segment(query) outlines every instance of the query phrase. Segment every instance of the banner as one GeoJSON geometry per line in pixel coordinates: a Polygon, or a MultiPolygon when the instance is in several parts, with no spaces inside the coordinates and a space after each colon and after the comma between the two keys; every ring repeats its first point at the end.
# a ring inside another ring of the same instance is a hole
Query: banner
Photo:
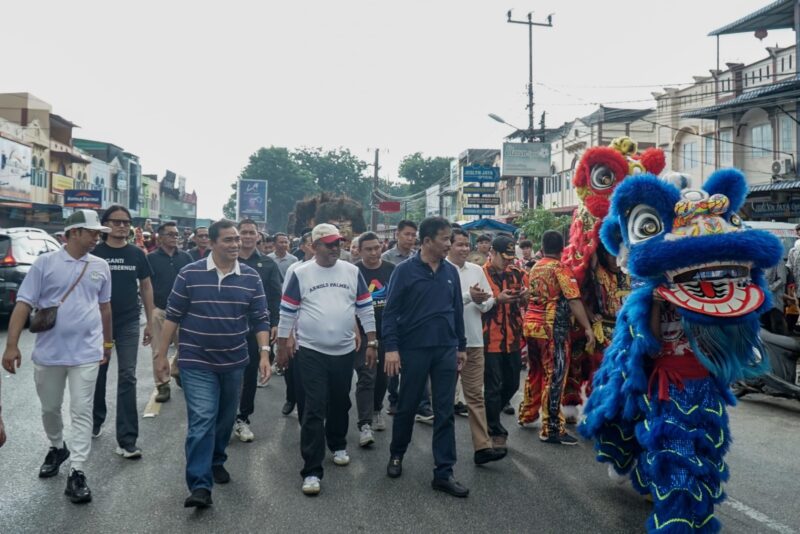
{"type": "Polygon", "coordinates": [[[551,175],[550,150],[550,145],[546,143],[503,143],[502,166],[502,175],[506,177],[538,177],[551,175]]]}
{"type": "Polygon", "coordinates": [[[56,193],[63,194],[65,190],[69,190],[74,188],[74,179],[66,176],[55,173],[52,173],[51,192],[56,193]]]}
{"type": "Polygon", "coordinates": [[[102,208],[102,190],[78,190],[68,189],[64,191],[64,207],[79,208],[98,209],[102,208]]]}
{"type": "Polygon", "coordinates": [[[425,217],[440,216],[440,198],[439,196],[440,188],[438,184],[426,189],[426,208],[425,217]]]}
{"type": "Polygon", "coordinates": [[[31,148],[16,142],[0,137],[0,198],[30,201],[31,185],[31,148]]]}
{"type": "Polygon", "coordinates": [[[251,219],[258,223],[267,223],[267,202],[268,182],[265,180],[239,180],[238,187],[237,207],[238,211],[237,215],[239,220],[247,218],[251,219]]]}

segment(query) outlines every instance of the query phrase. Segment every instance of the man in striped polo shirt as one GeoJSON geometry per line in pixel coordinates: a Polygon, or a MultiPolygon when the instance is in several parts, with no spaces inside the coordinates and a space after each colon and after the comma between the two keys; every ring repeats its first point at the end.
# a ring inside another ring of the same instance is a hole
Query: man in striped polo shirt
{"type": "Polygon", "coordinates": [[[214,482],[221,484],[230,482],[230,476],[223,466],[227,458],[225,449],[230,439],[239,402],[243,373],[248,361],[247,332],[254,331],[261,351],[259,367],[262,382],[270,376],[269,347],[270,322],[261,278],[255,270],[238,262],[240,239],[235,223],[224,219],[209,226],[211,253],[207,257],[186,266],[179,273],[168,301],[159,350],[153,365],[161,372],[168,372],[167,347],[179,324],[180,326],[178,361],[188,414],[188,428],[186,442],[186,478],[191,494],[185,501],[185,507],[206,507],[212,504],[211,491],[214,482]]]}
{"type": "Polygon", "coordinates": [[[368,367],[374,367],[377,354],[376,328],[371,296],[363,277],[356,266],[344,261],[339,261],[341,236],[337,228],[330,224],[319,224],[311,231],[316,258],[296,268],[288,278],[281,304],[281,316],[278,328],[278,365],[285,367],[290,356],[287,344],[292,328],[297,325],[296,341],[299,347],[295,363],[300,370],[305,398],[301,423],[301,453],[305,464],[300,474],[304,479],[302,490],[307,495],[319,494],[326,446],[334,453],[333,460],[336,465],[345,466],[351,461],[346,450],[346,438],[351,404],[350,395],[356,344],[354,328],[357,315],[368,338],[366,358],[368,367]]]}

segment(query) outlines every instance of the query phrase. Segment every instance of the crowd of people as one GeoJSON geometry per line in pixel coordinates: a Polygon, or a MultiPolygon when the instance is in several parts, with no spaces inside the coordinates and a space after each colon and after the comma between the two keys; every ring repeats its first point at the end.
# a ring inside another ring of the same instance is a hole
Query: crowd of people
{"type": "MultiPolygon", "coordinates": [[[[44,429],[50,444],[38,476],[55,477],[66,459],[71,459],[66,491],[72,503],[90,502],[91,493],[84,470],[93,440],[105,430],[108,360],[117,355],[116,453],[127,459],[139,458],[136,371],[140,343],[151,348],[156,402],[169,402],[175,385],[182,389],[187,408],[186,457],[187,507],[209,507],[213,485],[229,482],[226,448],[232,436],[246,443],[256,439],[250,426],[258,386],[266,385],[274,371],[282,375],[287,389],[282,415],[299,414],[302,493],[319,494],[327,448],[338,467],[350,464],[347,441],[354,374],[356,414],[360,448],[374,445],[377,433],[391,428],[387,476],[399,478],[415,422],[433,425],[433,488],[463,498],[470,491],[453,476],[456,462],[455,414],[468,417],[475,465],[503,460],[510,445],[502,414],[516,414],[511,402],[519,390],[521,370],[527,366],[526,394],[518,422],[525,425],[541,418],[540,440],[548,444],[573,445],[578,441],[567,432],[561,406],[567,372],[568,336],[574,318],[591,345],[595,339],[574,275],[560,260],[565,241],[558,231],[546,231],[541,244],[505,235],[479,235],[473,248],[470,233],[440,217],[398,223],[393,242],[369,232],[347,239],[334,224],[320,223],[294,239],[285,233],[265,234],[253,220],[223,221],[181,232],[174,221],[132,229],[131,213],[124,206],[111,206],[100,217],[92,210],[77,210],[65,221],[63,249],[39,256],[21,286],[10,322],[2,366],[13,375],[22,362],[19,337],[33,311],[32,325],[51,312],[54,320],[37,328],[32,358],[44,429]],[[70,397],[71,443],[65,443],[61,404],[67,386],[70,397]]],[[[0,446],[6,438],[0,417],[0,446]]]]}

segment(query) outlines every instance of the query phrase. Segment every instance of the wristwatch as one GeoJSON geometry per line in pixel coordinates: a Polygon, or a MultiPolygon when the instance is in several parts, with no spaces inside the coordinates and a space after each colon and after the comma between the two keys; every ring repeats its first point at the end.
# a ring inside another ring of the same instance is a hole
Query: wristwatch
{"type": "Polygon", "coordinates": [[[268,345],[264,345],[266,346],[260,346],[260,352],[271,352],[271,347],[268,345]]]}
{"type": "Polygon", "coordinates": [[[378,340],[374,340],[372,341],[368,341],[367,343],[367,347],[372,348],[376,348],[376,350],[379,346],[379,342],[378,340]]]}

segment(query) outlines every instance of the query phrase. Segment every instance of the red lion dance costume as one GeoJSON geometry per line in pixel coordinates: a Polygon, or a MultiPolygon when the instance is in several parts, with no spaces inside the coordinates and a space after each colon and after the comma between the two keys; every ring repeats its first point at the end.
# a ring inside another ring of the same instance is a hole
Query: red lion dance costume
{"type": "MultiPolygon", "coordinates": [[[[616,316],[630,287],[628,276],[617,269],[615,262],[609,262],[598,235],[601,224],[608,212],[613,191],[626,177],[646,172],[657,175],[665,168],[664,154],[660,149],[650,148],[639,154],[637,143],[627,136],[613,140],[609,147],[593,147],[586,151],[576,169],[573,182],[579,201],[571,223],[568,243],[562,254],[561,262],[573,271],[581,291],[581,298],[593,323],[597,345],[591,353],[586,352],[585,340],[581,328],[574,329],[570,335],[571,343],[568,374],[562,401],[566,423],[577,423],[578,408],[582,403],[581,390],[585,384],[589,396],[592,378],[602,359],[603,350],[610,342],[616,316]]],[[[542,394],[540,380],[536,373],[529,373],[524,389],[524,398],[519,411],[519,425],[530,423],[538,418],[538,403],[529,400],[542,394]]]]}

